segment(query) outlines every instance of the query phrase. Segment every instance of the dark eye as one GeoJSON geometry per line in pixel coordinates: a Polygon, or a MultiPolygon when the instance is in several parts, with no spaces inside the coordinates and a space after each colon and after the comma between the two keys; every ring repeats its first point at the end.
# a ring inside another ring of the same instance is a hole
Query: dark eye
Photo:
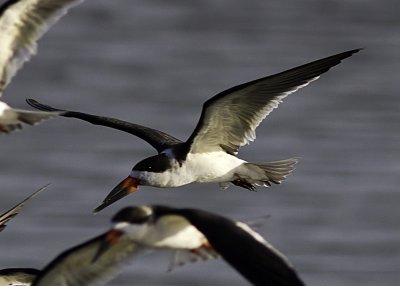
{"type": "Polygon", "coordinates": [[[171,163],[168,157],[164,154],[158,154],[158,155],[147,158],[141,161],[134,166],[132,170],[137,171],[158,172],[163,172],[169,168],[171,164],[171,163]]]}

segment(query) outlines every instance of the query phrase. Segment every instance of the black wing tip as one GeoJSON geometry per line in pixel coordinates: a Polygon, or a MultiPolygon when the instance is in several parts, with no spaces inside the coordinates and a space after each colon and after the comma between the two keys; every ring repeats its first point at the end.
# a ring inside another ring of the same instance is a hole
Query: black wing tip
{"type": "Polygon", "coordinates": [[[0,215],[0,217],[5,217],[1,219],[0,226],[0,232],[6,228],[7,226],[8,221],[18,215],[20,211],[24,206],[26,202],[34,197],[46,189],[50,184],[51,183],[48,183],[34,192],[16,205],[3,214],[0,215]]]}
{"type": "MultiPolygon", "coordinates": [[[[29,98],[25,100],[27,104],[34,108],[42,111],[51,112],[60,112],[65,113],[68,111],[64,110],[55,108],[48,105],[43,104],[34,99],[29,98]]],[[[63,115],[62,113],[61,115],[63,115]]]]}
{"type": "Polygon", "coordinates": [[[365,49],[364,47],[359,47],[361,48],[357,48],[347,51],[353,54],[354,53],[356,53],[365,49]]]}
{"type": "Polygon", "coordinates": [[[336,64],[340,63],[343,60],[350,57],[355,54],[363,50],[365,48],[357,48],[355,49],[354,49],[339,53],[326,58],[321,59],[321,61],[330,59],[334,59],[336,58],[338,60],[336,64]]]}
{"type": "Polygon", "coordinates": [[[37,195],[48,188],[51,184],[52,183],[48,183],[44,185],[38,189],[32,194],[26,199],[29,199],[35,197],[37,195]]]}
{"type": "Polygon", "coordinates": [[[352,55],[361,51],[365,49],[366,48],[355,48],[357,49],[353,49],[342,53],[340,54],[347,55],[346,57],[352,56],[352,55]]]}

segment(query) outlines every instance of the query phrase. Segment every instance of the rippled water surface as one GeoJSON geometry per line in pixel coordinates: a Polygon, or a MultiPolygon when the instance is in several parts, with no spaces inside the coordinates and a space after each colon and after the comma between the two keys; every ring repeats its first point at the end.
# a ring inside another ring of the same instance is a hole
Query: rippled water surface
{"type": "MultiPolygon", "coordinates": [[[[398,189],[400,168],[400,129],[399,125],[400,23],[396,1],[319,1],[315,0],[287,1],[175,1],[97,0],[86,2],[73,10],[40,41],[39,54],[20,72],[4,95],[4,100],[16,107],[26,107],[24,99],[30,97],[58,107],[112,116],[163,130],[183,139],[188,137],[196,124],[203,102],[216,93],[232,86],[345,50],[361,47],[366,48],[302,90],[289,96],[257,129],[258,138],[254,143],[241,149],[240,156],[249,161],[272,160],[296,156],[302,158],[296,170],[283,185],[252,192],[233,187],[221,192],[215,184],[187,186],[175,189],[158,189],[146,187],[95,216],[90,213],[117,183],[127,175],[135,162],[155,153],[151,147],[139,139],[124,133],[90,125],[76,120],[61,118],[1,138],[0,171],[1,191],[0,210],[5,210],[44,184],[52,183],[50,188],[30,203],[0,236],[1,250],[0,267],[42,267],[63,250],[91,238],[108,228],[110,216],[125,205],[154,203],[203,208],[237,219],[271,215],[260,232],[274,245],[289,257],[308,286],[400,285],[400,194],[398,189]]],[[[246,285],[246,281],[221,260],[186,266],[166,274],[171,252],[141,256],[109,285],[246,285]]]]}

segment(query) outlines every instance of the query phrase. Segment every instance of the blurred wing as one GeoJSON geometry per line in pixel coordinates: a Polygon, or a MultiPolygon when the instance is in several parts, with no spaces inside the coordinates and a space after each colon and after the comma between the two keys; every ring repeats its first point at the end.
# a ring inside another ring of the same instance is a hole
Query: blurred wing
{"type": "Polygon", "coordinates": [[[0,285],[17,286],[31,286],[35,278],[40,272],[39,270],[30,268],[8,268],[4,269],[0,269],[0,285]]]}
{"type": "Polygon", "coordinates": [[[198,153],[224,150],[231,154],[235,154],[241,146],[247,144],[255,139],[255,129],[260,123],[285,97],[319,78],[320,75],[339,63],[344,59],[359,51],[359,48],[328,57],[270,76],[259,79],[233,87],[218,94],[204,103],[202,113],[199,121],[193,133],[189,138],[187,142],[191,145],[191,152],[198,153]]]}
{"type": "Polygon", "coordinates": [[[33,107],[40,110],[44,111],[55,112],[63,112],[60,116],[67,117],[76,118],[97,125],[104,126],[123,131],[131,134],[140,138],[148,143],[156,149],[159,153],[171,146],[182,142],[182,141],[168,134],[155,129],[150,128],[140,125],[123,121],[118,119],[94,115],[79,112],[57,109],[47,105],[42,104],[32,99],[26,99],[27,103],[33,107]]]}
{"type": "MultiPolygon", "coordinates": [[[[22,129],[23,124],[34,125],[51,118],[62,114],[59,112],[41,112],[24,110],[12,108],[8,106],[0,112],[0,133],[9,133],[15,130],[22,129]]],[[[0,105],[5,102],[0,101],[0,105]]]]}
{"type": "Polygon", "coordinates": [[[18,204],[6,212],[1,215],[0,216],[0,231],[2,231],[6,226],[5,224],[12,218],[18,214],[18,213],[27,201],[35,196],[47,188],[48,185],[46,185],[35,192],[18,204]]]}
{"type": "Polygon", "coordinates": [[[140,250],[139,246],[134,243],[125,237],[123,237],[114,245],[107,250],[94,262],[93,259],[97,253],[106,233],[87,242],[65,251],[53,260],[40,274],[33,284],[33,286],[85,286],[104,285],[120,273],[125,265],[129,264],[136,253],[140,250]]]}
{"type": "Polygon", "coordinates": [[[183,209],[179,212],[184,216],[200,231],[205,235],[211,245],[221,256],[226,261],[254,285],[305,286],[293,268],[288,262],[285,256],[275,249],[258,234],[242,223],[233,221],[217,215],[203,211],[188,209],[183,209]]]}
{"type": "Polygon", "coordinates": [[[267,241],[257,232],[253,229],[255,228],[249,226],[248,224],[241,222],[237,221],[239,222],[236,222],[236,226],[240,228],[246,232],[256,241],[257,241],[262,244],[266,247],[273,253],[281,258],[288,266],[292,267],[291,263],[290,262],[286,256],[277,249],[274,247],[267,241]]]}
{"type": "Polygon", "coordinates": [[[17,109],[13,109],[13,111],[17,112],[17,114],[19,122],[24,123],[30,125],[34,125],[45,120],[58,116],[62,115],[62,112],[49,112],[33,111],[17,109]]]}
{"type": "Polygon", "coordinates": [[[25,61],[28,61],[31,56],[36,53],[37,42],[40,37],[67,12],[69,8],[82,2],[84,0],[9,0],[0,7],[0,47],[1,51],[0,56],[0,95],[10,82],[12,78],[25,61]]]}

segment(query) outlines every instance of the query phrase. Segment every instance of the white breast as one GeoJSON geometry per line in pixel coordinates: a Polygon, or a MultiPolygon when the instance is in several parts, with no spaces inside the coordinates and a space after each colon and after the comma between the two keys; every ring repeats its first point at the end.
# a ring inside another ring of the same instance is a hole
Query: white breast
{"type": "Polygon", "coordinates": [[[200,232],[183,217],[175,215],[167,215],[158,219],[154,224],[150,223],[136,224],[129,224],[119,223],[116,228],[124,230],[132,241],[138,244],[153,248],[162,248],[185,249],[194,249],[202,246],[202,245],[206,239],[202,233],[200,232]]]}
{"type": "Polygon", "coordinates": [[[236,157],[220,151],[221,152],[202,153],[188,154],[185,164],[186,173],[194,175],[192,176],[193,182],[201,183],[210,182],[222,182],[231,181],[233,177],[236,168],[246,162],[236,157]]]}
{"type": "Polygon", "coordinates": [[[202,246],[202,245],[206,239],[203,234],[199,231],[185,219],[179,216],[171,215],[160,218],[154,226],[153,231],[149,232],[148,240],[154,243],[154,247],[168,248],[189,249],[194,249],[202,246]]]}

